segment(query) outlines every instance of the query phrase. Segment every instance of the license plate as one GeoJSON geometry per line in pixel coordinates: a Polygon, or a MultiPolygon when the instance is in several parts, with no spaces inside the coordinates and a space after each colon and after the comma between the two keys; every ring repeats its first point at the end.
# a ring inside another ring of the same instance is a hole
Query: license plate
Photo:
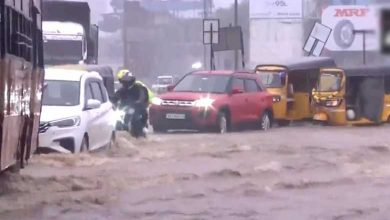
{"type": "Polygon", "coordinates": [[[169,119],[179,120],[183,120],[186,119],[186,115],[184,114],[178,114],[168,113],[170,114],[166,114],[166,118],[169,119]]]}
{"type": "Polygon", "coordinates": [[[129,108],[127,112],[129,114],[134,114],[135,113],[135,109],[131,108],[129,108]]]}

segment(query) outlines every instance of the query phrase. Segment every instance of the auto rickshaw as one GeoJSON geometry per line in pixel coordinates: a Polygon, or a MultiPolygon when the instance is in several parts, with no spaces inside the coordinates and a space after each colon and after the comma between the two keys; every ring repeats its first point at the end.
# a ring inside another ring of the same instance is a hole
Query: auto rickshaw
{"type": "Polygon", "coordinates": [[[273,109],[274,115],[274,119],[281,125],[288,125],[292,121],[311,119],[313,119],[314,113],[314,109],[311,103],[312,101],[312,89],[317,85],[320,69],[326,67],[335,67],[336,65],[334,59],[323,57],[303,57],[297,60],[294,60],[280,64],[262,64],[257,66],[255,70],[256,74],[259,74],[263,83],[267,88],[268,92],[274,95],[273,101],[274,101],[273,109]]]}
{"type": "Polygon", "coordinates": [[[332,125],[361,125],[378,124],[389,121],[390,111],[390,66],[372,67],[365,66],[357,68],[345,68],[341,69],[335,68],[327,68],[321,70],[320,77],[317,87],[313,90],[313,95],[316,112],[314,116],[314,120],[326,123],[332,125]]]}

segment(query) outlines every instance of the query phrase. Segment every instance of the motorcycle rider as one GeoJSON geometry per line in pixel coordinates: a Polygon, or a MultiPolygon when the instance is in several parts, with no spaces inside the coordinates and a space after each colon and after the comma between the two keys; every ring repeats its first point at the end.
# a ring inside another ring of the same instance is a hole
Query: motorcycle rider
{"type": "MultiPolygon", "coordinates": [[[[134,107],[135,113],[141,116],[142,118],[141,120],[144,128],[146,127],[148,118],[148,114],[147,109],[149,104],[148,91],[145,87],[137,83],[136,82],[136,78],[129,70],[123,70],[118,73],[118,79],[122,86],[115,94],[113,100],[114,105],[122,108],[128,106],[134,107]]],[[[143,137],[145,134],[143,130],[143,137]]]]}

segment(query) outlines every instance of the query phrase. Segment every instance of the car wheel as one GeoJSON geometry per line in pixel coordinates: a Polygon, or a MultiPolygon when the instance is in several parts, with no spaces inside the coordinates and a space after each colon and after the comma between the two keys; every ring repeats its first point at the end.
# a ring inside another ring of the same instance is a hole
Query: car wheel
{"type": "Polygon", "coordinates": [[[224,134],[228,132],[228,121],[226,113],[222,112],[220,114],[219,112],[218,123],[218,132],[222,134],[224,134]]]}
{"type": "Polygon", "coordinates": [[[261,125],[261,130],[266,131],[270,129],[272,125],[271,118],[269,112],[266,112],[262,115],[260,123],[261,121],[260,127],[261,125]]]}
{"type": "Polygon", "coordinates": [[[110,141],[108,145],[108,149],[110,149],[114,147],[116,143],[116,136],[114,131],[111,137],[110,141]]]}
{"type": "Polygon", "coordinates": [[[21,164],[20,160],[17,160],[15,164],[9,167],[8,170],[10,173],[19,174],[21,169],[21,164]]]}
{"type": "Polygon", "coordinates": [[[283,127],[288,126],[292,123],[291,122],[290,120],[280,120],[276,123],[278,123],[279,127],[283,127]]]}
{"type": "Polygon", "coordinates": [[[84,137],[81,144],[80,149],[80,153],[84,153],[88,151],[89,146],[88,145],[88,139],[85,135],[84,137]]]}

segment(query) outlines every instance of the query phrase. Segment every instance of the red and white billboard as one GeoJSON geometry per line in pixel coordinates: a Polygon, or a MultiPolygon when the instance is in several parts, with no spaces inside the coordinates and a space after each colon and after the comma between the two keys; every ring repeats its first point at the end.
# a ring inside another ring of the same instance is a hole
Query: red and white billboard
{"type": "Polygon", "coordinates": [[[322,18],[322,23],[327,26],[333,29],[330,37],[326,45],[326,49],[333,51],[363,51],[363,34],[359,33],[354,33],[354,31],[361,31],[363,30],[373,32],[366,34],[366,50],[378,50],[379,46],[379,38],[377,9],[373,7],[363,6],[345,5],[347,6],[330,6],[323,11],[322,18]]]}

